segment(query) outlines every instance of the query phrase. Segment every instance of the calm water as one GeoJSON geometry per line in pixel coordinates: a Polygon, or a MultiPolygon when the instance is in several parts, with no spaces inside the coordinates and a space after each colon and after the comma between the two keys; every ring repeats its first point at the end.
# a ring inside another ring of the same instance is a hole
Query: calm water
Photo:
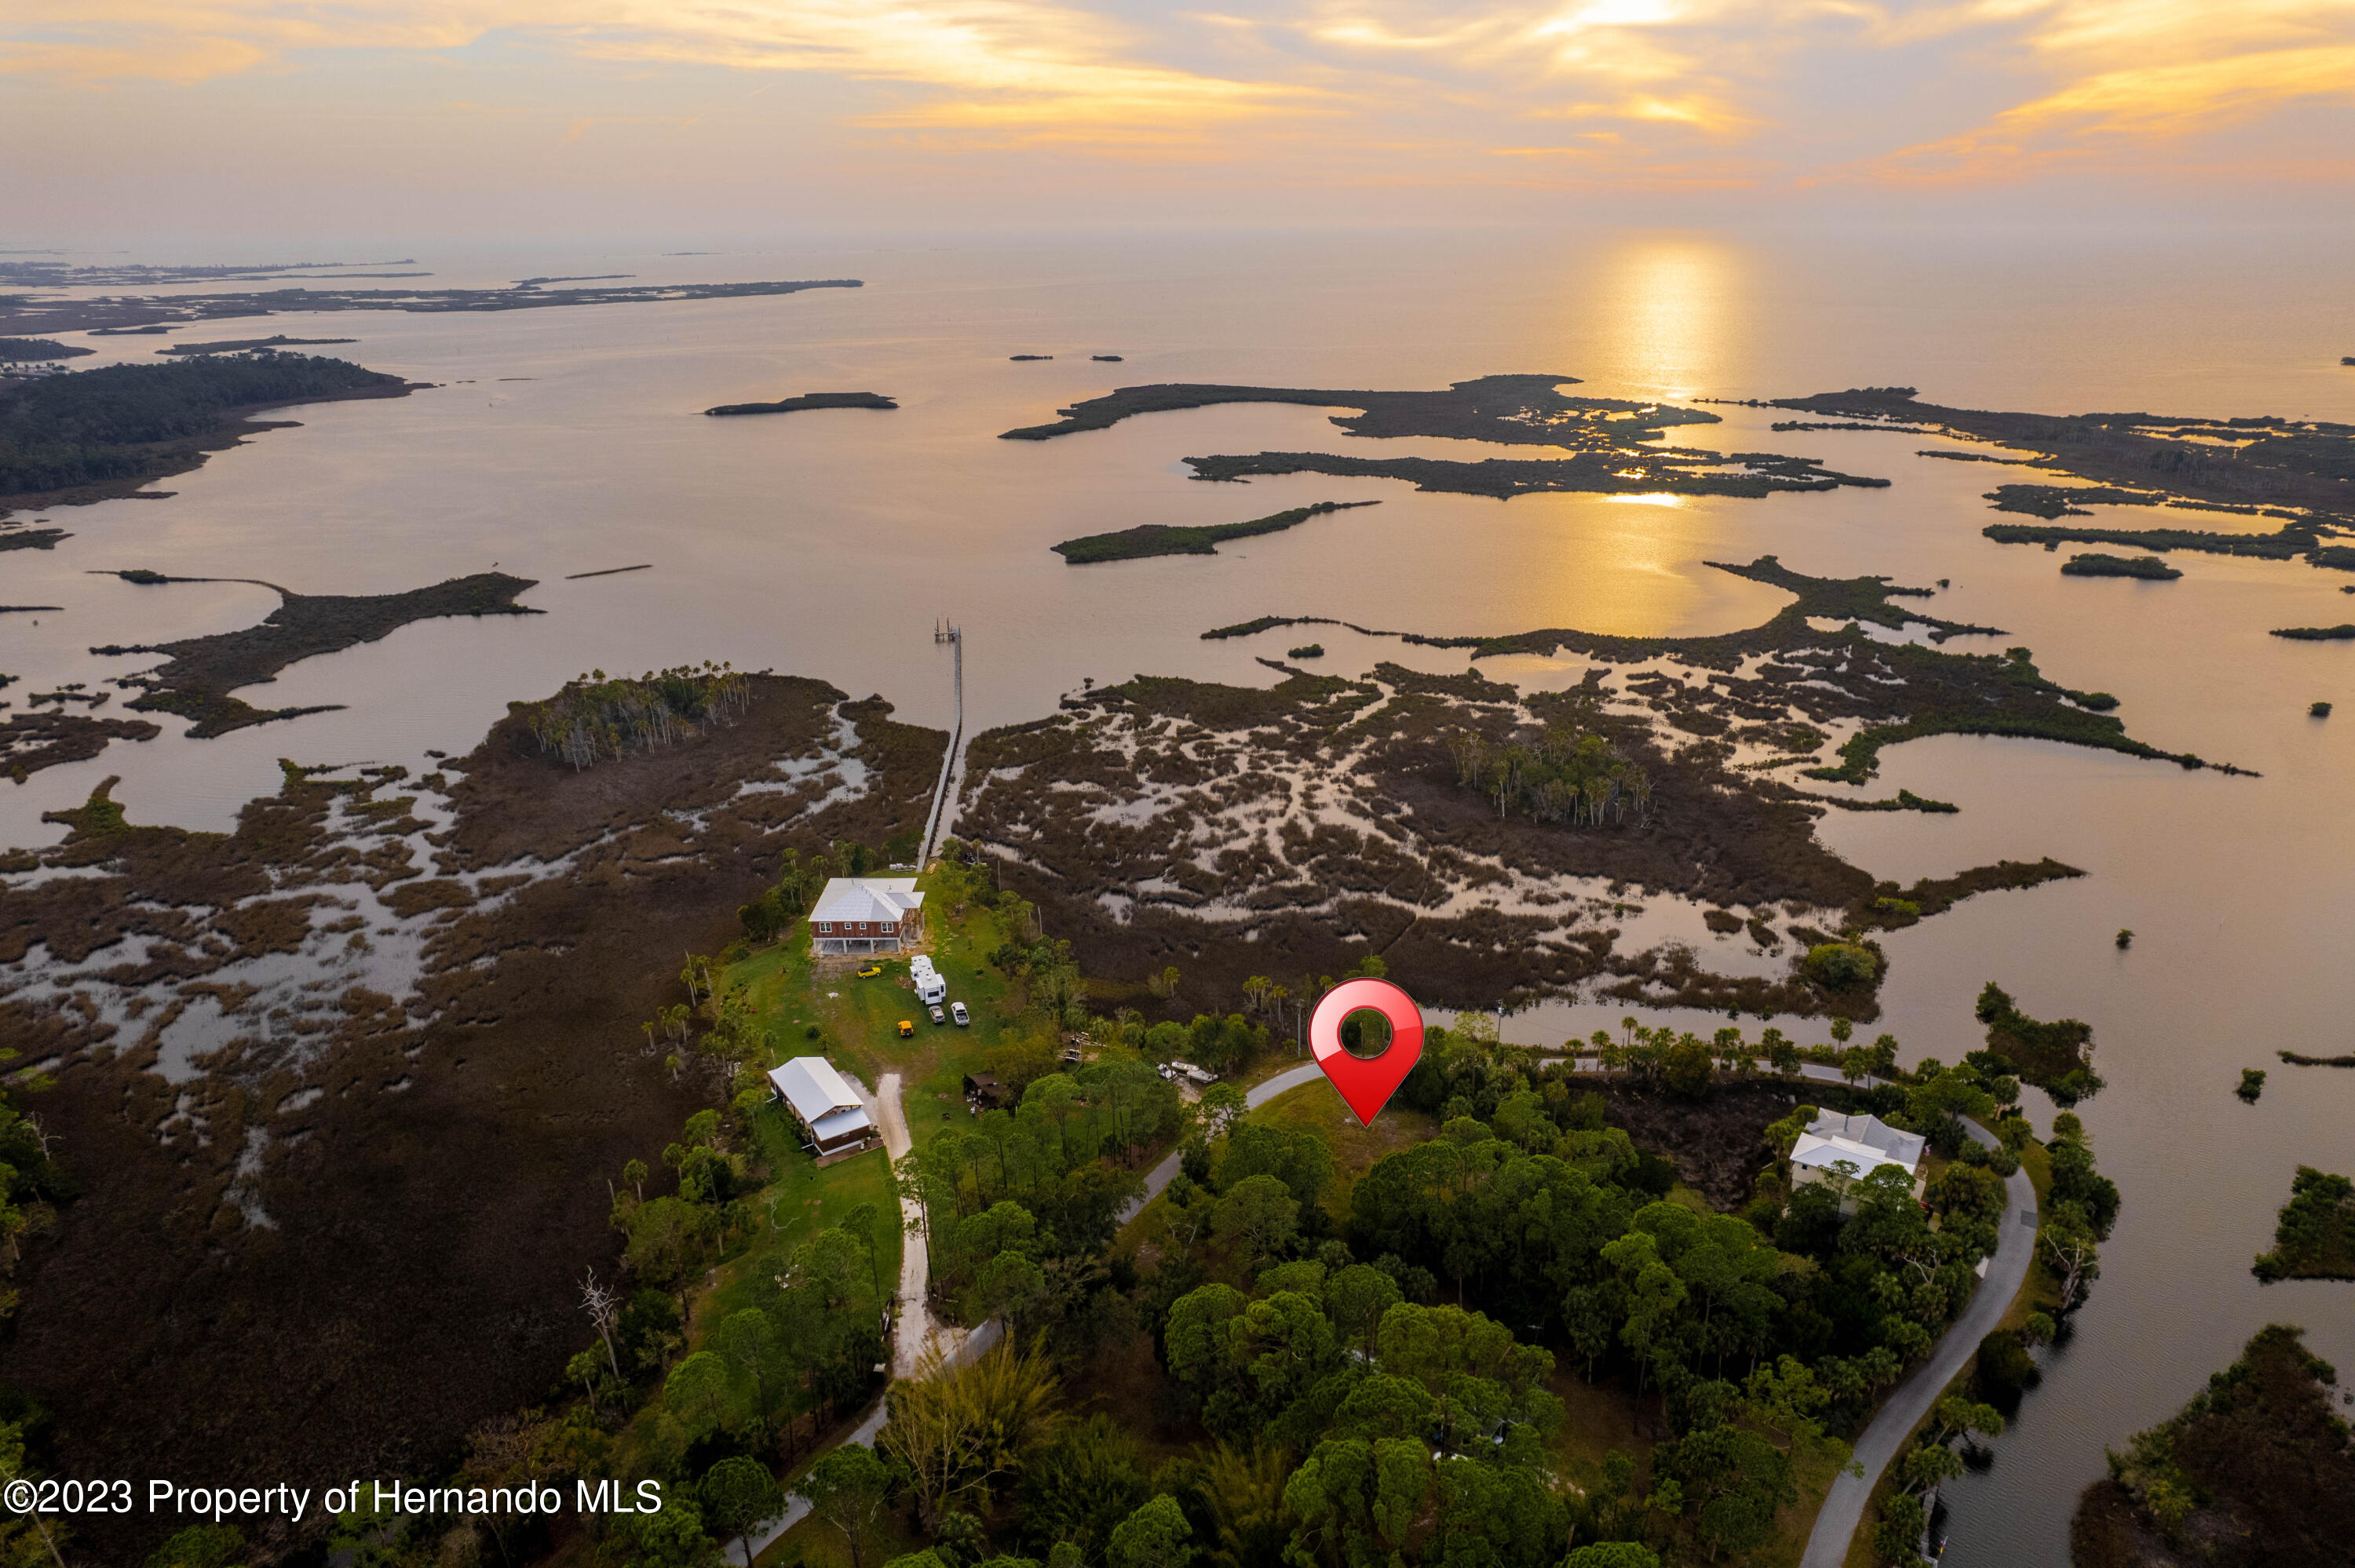
{"type": "MultiPolygon", "coordinates": [[[[309,592],[384,592],[493,567],[538,578],[535,618],[420,623],[372,646],[294,667],[250,700],[349,708],[202,743],[169,736],[0,792],[0,843],[47,842],[40,816],[113,772],[135,818],[218,828],[278,778],[274,758],[407,761],[470,747],[509,700],[541,695],[570,674],[710,658],[813,674],[943,724],[948,667],[928,634],[940,615],[966,628],[969,725],[1032,718],[1080,683],[1149,672],[1258,682],[1257,642],[1201,642],[1201,630],[1273,610],[1448,633],[1563,624],[1643,634],[1724,630],[1772,614],[1781,596],[1700,565],[1773,551],[1799,569],[1952,580],[1935,612],[2005,627],[2059,681],[2117,694],[2133,734],[2264,772],[2237,779],[2033,743],[1945,738],[1887,753],[1881,783],[1958,802],[1961,816],[1834,815],[1822,831],[1845,855],[1899,880],[2049,853],[2091,870],[2087,880],[1978,900],[1891,940],[1890,1022],[1913,1054],[1953,1058],[1977,1044],[1969,1001],[1992,978],[2036,1014],[2091,1020],[2109,1086],[2084,1116],[2127,1203],[2092,1301],[1986,1474],[1954,1489],[1954,1564],[2061,1563],[2075,1492],[2103,1470],[2102,1449],[2170,1412],[2265,1320],[2303,1322],[2316,1349],[2355,1375],[2355,1287],[2250,1280],[2296,1164],[2355,1169],[2355,1073],[2282,1067],[2274,1049],[2353,1049],[2355,648],[2271,640],[2266,628],[2349,620],[2341,573],[2190,556],[2179,583],[2061,579],[2054,556],[1985,542],[1987,468],[1914,458],[1916,438],[1768,430],[1758,411],[1678,433],[1691,445],[1806,452],[1895,488],[1742,501],[1418,496],[1401,484],[1304,476],[1227,487],[1189,481],[1183,456],[1342,442],[1316,409],[1235,408],[1153,417],[1042,445],[993,438],[1118,384],[1168,380],[1402,388],[1507,370],[1564,372],[1606,396],[1750,397],[1902,381],[1943,402],[2015,408],[2355,418],[2355,317],[2339,236],[2288,233],[2193,243],[2152,233],[1615,233],[815,243],[690,260],[600,247],[420,257],[443,284],[628,270],[641,280],[859,276],[868,287],[777,299],[440,317],[353,313],[182,329],[176,337],[353,335],[359,361],[440,386],[400,401],[326,406],[175,482],[177,498],[55,512],[75,536],[52,553],[0,555],[5,601],[64,605],[65,613],[0,618],[0,666],[35,690],[147,666],[86,650],[245,626],[272,608],[266,590],[230,584],[137,588],[92,569],[261,577],[309,592]],[[1060,538],[1136,524],[1229,522],[1319,499],[1385,503],[1196,557],[1071,569],[1045,548],[1060,538]],[[879,390],[902,408],[711,421],[702,407],[813,390],[879,390]],[[2242,1065],[2274,1073],[2256,1107],[2230,1095],[2242,1065]],[[566,575],[645,561],[655,570],[569,583],[566,575]]],[[[1515,1037],[1557,1039],[1622,1010],[1556,1006],[1513,1022],[1515,1037]]],[[[1326,633],[1337,672],[1401,655],[1398,644],[1326,633]]],[[[145,358],[156,339],[90,339],[110,357],[145,358]]],[[[1478,457],[1477,444],[1428,440],[1385,450],[1478,457]]],[[[1509,678],[1571,680],[1578,668],[1526,662],[1509,678]]]]}

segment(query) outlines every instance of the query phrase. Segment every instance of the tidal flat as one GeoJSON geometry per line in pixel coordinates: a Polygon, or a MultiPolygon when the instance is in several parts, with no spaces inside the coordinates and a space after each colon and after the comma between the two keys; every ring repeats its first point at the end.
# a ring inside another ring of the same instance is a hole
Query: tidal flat
{"type": "MultiPolygon", "coordinates": [[[[947,738],[817,681],[752,675],[727,721],[686,726],[674,743],[578,769],[539,747],[522,704],[470,753],[421,779],[395,766],[325,769],[286,764],[278,793],[249,802],[229,833],[143,825],[109,782],[59,816],[69,834],[58,846],[8,854],[0,895],[0,1033],[59,1083],[42,1107],[85,1188],[62,1232],[33,1242],[16,1277],[25,1298],[0,1356],[0,1377],[74,1416],[57,1429],[59,1464],[258,1474],[298,1451],[326,1470],[431,1467],[485,1420],[542,1398],[576,1347],[571,1318],[545,1308],[576,1295],[581,1262],[610,1248],[605,1177],[667,1139],[713,1090],[702,1072],[669,1073],[636,1025],[666,1004],[675,968],[646,961],[682,944],[715,951],[737,930],[735,910],[773,881],[780,852],[918,832],[947,738]]],[[[121,1518],[91,1520],[85,1541],[107,1561],[140,1561],[163,1531],[121,1518]]]]}
{"type": "MultiPolygon", "coordinates": [[[[1901,887],[1825,851],[1813,827],[1829,802],[1774,776],[1783,767],[1833,782],[1862,782],[1882,747],[1937,733],[2035,735],[2195,767],[2201,763],[2145,745],[2039,673],[2025,649],[1978,656],[1870,638],[1856,623],[1923,628],[1938,639],[1999,632],[1936,619],[1900,600],[1928,594],[1875,578],[1811,579],[1765,557],[1731,571],[1790,590],[1796,602],[1764,626],[1710,639],[1629,639],[1557,630],[1498,638],[1411,639],[1490,655],[1571,651],[1632,669],[1619,683],[1599,668],[1568,691],[1528,694],[1474,672],[1444,676],[1383,663],[1359,681],[1294,672],[1266,690],[1160,677],[1101,687],[1054,718],[989,732],[974,740],[957,832],[1006,859],[1007,877],[1050,916],[1095,973],[1131,986],[1171,963],[1205,968],[1213,989],[1241,984],[1241,966],[1337,972],[1358,941],[1454,991],[1445,1000],[1529,999],[1588,984],[1627,1002],[1871,1018],[1880,970],[1834,980],[1804,960],[1838,930],[1903,929],[1976,894],[2082,875],[2062,861],[2005,862],[1901,887]],[[1743,976],[1715,975],[1688,954],[1621,950],[1614,927],[1625,890],[1753,910],[1763,951],[1782,942],[1773,927],[1800,910],[1796,950],[1743,976]],[[1591,744],[1598,759],[1590,774],[1631,779],[1636,794],[1565,822],[1517,809],[1465,756],[1591,744]]],[[[1941,812],[1952,806],[1908,792],[1862,808],[1941,812]]],[[[1207,636],[1252,635],[1321,618],[1268,617],[1207,636]]]]}
{"type": "Polygon", "coordinates": [[[82,299],[29,294],[0,296],[0,332],[34,334],[64,331],[162,331],[179,323],[286,313],[383,310],[412,313],[475,313],[774,296],[815,289],[859,288],[860,279],[829,279],[730,283],[693,283],[594,288],[320,290],[299,287],[248,292],[193,295],[113,295],[82,299]]]}

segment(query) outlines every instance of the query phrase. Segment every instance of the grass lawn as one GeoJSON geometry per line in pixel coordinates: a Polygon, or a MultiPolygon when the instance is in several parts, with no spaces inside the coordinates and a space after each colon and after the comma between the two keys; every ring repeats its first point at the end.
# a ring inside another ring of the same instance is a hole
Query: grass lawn
{"type": "Polygon", "coordinates": [[[822,1054],[873,1089],[884,1073],[899,1072],[911,1138],[922,1144],[950,1118],[965,1117],[962,1083],[1009,1024],[1013,1012],[1007,977],[987,965],[986,957],[1006,938],[996,913],[969,906],[961,917],[938,885],[955,874],[936,872],[919,878],[919,885],[940,904],[927,908],[930,951],[953,1001],[964,1001],[973,1021],[968,1028],[932,1023],[914,994],[907,956],[882,955],[868,961],[816,960],[809,952],[806,923],[797,925],[783,941],[729,968],[725,981],[747,985],[762,1026],[772,1037],[777,1062],[801,1054],[822,1054]],[[900,1040],[896,1027],[902,1019],[914,1025],[914,1038],[900,1040]],[[881,973],[862,979],[855,971],[871,961],[881,973]]]}
{"type": "Polygon", "coordinates": [[[1339,1227],[1347,1223],[1351,1188],[1379,1160],[1438,1136],[1437,1118],[1394,1104],[1378,1114],[1371,1128],[1362,1128],[1330,1083],[1321,1078],[1281,1095],[1249,1113],[1246,1119],[1291,1130],[1308,1129],[1321,1136],[1332,1150],[1336,1178],[1324,1197],[1324,1206],[1339,1227]]]}
{"type": "Polygon", "coordinates": [[[879,1218],[874,1271],[886,1296],[897,1286],[902,1242],[897,1200],[886,1155],[879,1147],[821,1170],[800,1146],[797,1131],[781,1110],[770,1107],[758,1114],[752,1130],[760,1160],[768,1165],[773,1177],[755,1202],[763,1215],[750,1242],[713,1271],[709,1287],[696,1297],[689,1342],[697,1345],[712,1326],[731,1313],[755,1305],[786,1266],[793,1250],[824,1229],[840,1225],[851,1210],[861,1204],[872,1205],[879,1218]]]}

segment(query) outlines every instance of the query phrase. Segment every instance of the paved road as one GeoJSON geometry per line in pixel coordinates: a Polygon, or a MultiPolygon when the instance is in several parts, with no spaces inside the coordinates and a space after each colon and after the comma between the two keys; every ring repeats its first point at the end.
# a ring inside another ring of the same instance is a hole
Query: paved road
{"type": "MultiPolygon", "coordinates": [[[[1312,1062],[1279,1073],[1246,1092],[1247,1107],[1256,1108],[1280,1095],[1322,1077],[1322,1070],[1312,1062]]],[[[1180,1170],[1181,1154],[1173,1152],[1146,1174],[1145,1195],[1131,1201],[1119,1213],[1116,1223],[1123,1227],[1136,1218],[1150,1200],[1165,1189],[1180,1170]]]]}
{"type": "MultiPolygon", "coordinates": [[[[1998,1325],[2018,1293],[2033,1256],[2039,1212],[2030,1180],[2023,1170],[2006,1180],[2007,1206],[1998,1226],[1998,1249],[1966,1309],[1923,1363],[1902,1383],[1857,1441],[1854,1454],[1865,1471],[1860,1478],[1846,1471],[1836,1478],[1817,1515],[1800,1568],[1841,1568],[1872,1489],[1901,1447],[1956,1374],[1971,1361],[1981,1340],[1998,1325]]],[[[1967,1121],[1965,1129],[1984,1146],[1996,1147],[1995,1135],[1967,1121]]]]}

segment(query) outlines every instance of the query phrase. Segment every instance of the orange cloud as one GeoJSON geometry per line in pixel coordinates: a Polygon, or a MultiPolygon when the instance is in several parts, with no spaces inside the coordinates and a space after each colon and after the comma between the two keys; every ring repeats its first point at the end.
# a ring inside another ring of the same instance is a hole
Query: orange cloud
{"type": "MultiPolygon", "coordinates": [[[[1612,140],[1573,132],[1576,164],[1639,187],[1678,160],[1738,155],[1745,179],[1790,187],[1838,177],[1904,184],[2025,177],[2059,164],[2126,167],[2163,143],[2193,163],[2200,135],[2259,122],[2288,103],[2355,97],[2355,0],[1268,0],[1248,12],[1130,14],[1121,0],[8,0],[0,26],[0,70],[129,89],[143,81],[183,86],[266,70],[295,74],[329,51],[446,52],[507,38],[535,46],[528,66],[485,49],[472,60],[483,71],[531,70],[534,89],[564,90],[566,63],[827,76],[847,87],[824,98],[831,121],[892,144],[970,152],[1048,147],[1141,158],[1259,159],[1268,176],[1316,184],[1372,154],[1437,184],[1507,158],[1534,166],[1574,156],[1539,147],[1538,121],[1608,126],[1612,140]],[[1856,141],[1879,126],[1885,139],[1857,156],[1856,141]],[[1826,168],[1819,147],[1838,144],[1841,163],[1826,168]]],[[[629,125],[592,98],[565,104],[556,124],[629,125]]],[[[2334,162],[2286,144],[2272,167],[2318,171],[2334,162]]]]}
{"type": "Polygon", "coordinates": [[[2125,143],[2142,144],[2176,140],[2243,123],[2300,99],[2333,99],[2355,103],[2355,45],[2248,53],[2214,60],[2108,70],[2003,112],[1981,128],[1888,154],[1874,168],[1887,178],[1908,183],[1969,182],[2017,176],[2057,163],[2094,159],[2125,143]]]}

